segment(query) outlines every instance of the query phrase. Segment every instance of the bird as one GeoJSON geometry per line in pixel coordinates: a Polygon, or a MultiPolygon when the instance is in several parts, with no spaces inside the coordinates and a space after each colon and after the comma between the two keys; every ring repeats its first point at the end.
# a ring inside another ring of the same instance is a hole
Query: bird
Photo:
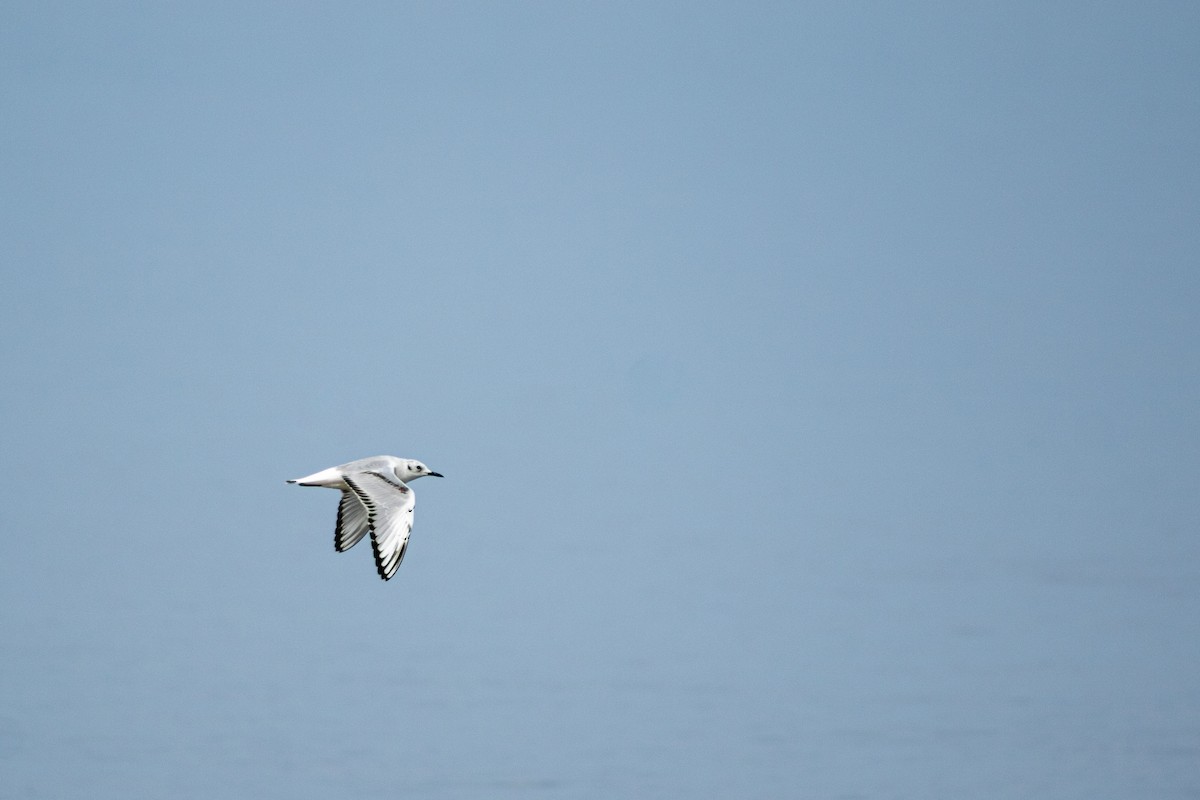
{"type": "Polygon", "coordinates": [[[289,484],[337,489],[342,492],[334,534],[335,550],[343,552],[355,546],[369,530],[376,568],[381,579],[390,581],[403,559],[413,525],[415,493],[407,484],[416,479],[427,476],[444,477],[417,460],[384,455],[356,460],[320,471],[305,477],[288,480],[289,484]]]}

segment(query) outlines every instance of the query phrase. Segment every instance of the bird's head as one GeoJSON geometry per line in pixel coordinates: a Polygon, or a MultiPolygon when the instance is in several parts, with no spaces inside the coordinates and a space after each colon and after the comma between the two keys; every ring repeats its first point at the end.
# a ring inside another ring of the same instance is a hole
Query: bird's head
{"type": "Polygon", "coordinates": [[[404,461],[394,469],[397,478],[402,482],[406,483],[417,478],[428,476],[439,477],[443,477],[440,473],[434,472],[421,462],[416,460],[409,459],[404,461]]]}

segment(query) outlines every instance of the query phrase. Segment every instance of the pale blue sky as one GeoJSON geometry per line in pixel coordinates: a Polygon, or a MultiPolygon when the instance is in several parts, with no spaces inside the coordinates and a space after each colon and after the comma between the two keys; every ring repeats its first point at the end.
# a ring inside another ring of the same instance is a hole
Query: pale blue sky
{"type": "Polygon", "coordinates": [[[0,10],[0,359],[1,559],[0,794],[16,797],[773,797],[1184,798],[1200,793],[1200,369],[1200,8],[1190,3],[353,3],[10,3],[0,10]],[[335,493],[285,486],[284,479],[378,452],[421,458],[448,478],[421,482],[413,543],[394,581],[378,581],[366,550],[332,552],[335,493]]]}

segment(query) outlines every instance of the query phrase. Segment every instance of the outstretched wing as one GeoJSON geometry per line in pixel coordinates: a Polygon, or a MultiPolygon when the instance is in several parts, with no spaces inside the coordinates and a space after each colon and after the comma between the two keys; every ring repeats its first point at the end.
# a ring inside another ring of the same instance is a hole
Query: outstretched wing
{"type": "Polygon", "coordinates": [[[377,571],[382,579],[387,580],[391,578],[402,561],[412,529],[415,504],[415,495],[412,489],[398,481],[373,472],[364,472],[344,476],[344,481],[366,510],[377,571]]]}
{"type": "Polygon", "coordinates": [[[368,510],[353,492],[349,490],[342,490],[338,511],[334,542],[337,552],[344,552],[359,542],[369,529],[369,521],[368,510]]]}

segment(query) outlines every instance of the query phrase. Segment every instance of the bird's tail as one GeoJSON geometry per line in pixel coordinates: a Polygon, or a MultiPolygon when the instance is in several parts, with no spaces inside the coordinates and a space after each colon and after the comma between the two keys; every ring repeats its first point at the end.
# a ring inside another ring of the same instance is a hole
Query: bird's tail
{"type": "Polygon", "coordinates": [[[288,484],[297,484],[303,486],[316,486],[334,488],[343,488],[342,475],[338,469],[334,468],[330,468],[313,474],[296,479],[287,480],[288,484]]]}

